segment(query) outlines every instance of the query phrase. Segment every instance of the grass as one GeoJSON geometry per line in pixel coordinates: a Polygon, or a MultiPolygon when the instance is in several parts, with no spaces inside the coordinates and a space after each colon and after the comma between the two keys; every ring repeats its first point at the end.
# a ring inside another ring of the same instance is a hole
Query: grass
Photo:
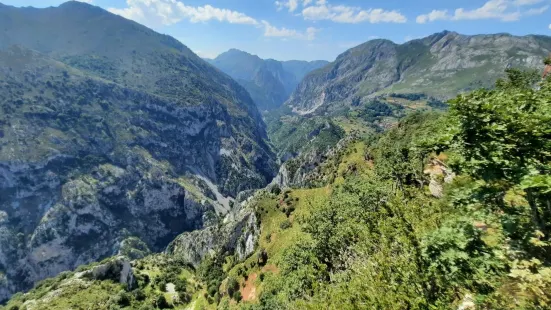
{"type": "MultiPolygon", "coordinates": [[[[301,222],[310,215],[313,210],[329,201],[334,187],[344,182],[344,178],[351,173],[349,168],[354,167],[359,174],[369,173],[372,168],[370,162],[365,160],[366,142],[358,141],[348,145],[338,164],[338,177],[332,184],[321,187],[306,189],[289,189],[278,195],[266,193],[256,201],[255,208],[261,219],[261,234],[259,240],[258,250],[244,262],[237,264],[229,269],[228,276],[238,278],[241,286],[246,282],[245,278],[238,275],[241,268],[247,276],[255,274],[258,276],[254,283],[257,299],[245,303],[252,303],[258,302],[258,297],[262,294],[264,282],[260,279],[260,275],[277,274],[279,265],[286,249],[302,240],[307,240],[312,237],[301,229],[301,222]],[[268,255],[266,266],[260,266],[256,264],[258,253],[264,249],[268,255]],[[284,211],[289,203],[296,208],[288,217],[284,211]],[[282,228],[281,224],[288,221],[292,224],[289,228],[282,228]]],[[[230,302],[230,309],[237,309],[235,303],[230,302]]],[[[233,262],[227,262],[227,266],[231,266],[233,262]]]]}

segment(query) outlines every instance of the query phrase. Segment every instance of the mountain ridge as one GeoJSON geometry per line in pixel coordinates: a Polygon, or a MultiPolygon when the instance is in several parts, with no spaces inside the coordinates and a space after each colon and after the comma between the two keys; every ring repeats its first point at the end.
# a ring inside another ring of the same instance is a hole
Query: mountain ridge
{"type": "Polygon", "coordinates": [[[232,208],[234,199],[241,192],[263,187],[275,176],[277,165],[267,137],[266,127],[256,106],[245,89],[228,76],[201,59],[176,39],[157,33],[146,27],[88,4],[71,1],[60,6],[41,9],[0,6],[0,174],[0,299],[5,299],[15,292],[28,289],[40,280],[94,261],[117,254],[130,244],[156,252],[161,251],[179,234],[216,225],[232,208]]]}
{"type": "Polygon", "coordinates": [[[213,59],[208,59],[207,61],[233,78],[246,88],[253,98],[260,110],[272,110],[277,108],[288,98],[305,74],[328,63],[324,61],[279,61],[272,59],[263,59],[258,56],[233,48],[213,59]]]}
{"type": "Polygon", "coordinates": [[[299,114],[311,114],[323,106],[322,111],[340,109],[373,96],[386,93],[421,93],[442,99],[449,99],[459,92],[471,90],[481,86],[490,87],[498,78],[503,76],[503,70],[508,67],[517,67],[531,69],[539,69],[541,60],[551,51],[551,37],[539,35],[515,36],[508,34],[476,35],[470,36],[448,31],[444,31],[422,38],[413,40],[400,44],[384,39],[371,40],[350,49],[338,56],[336,60],[329,65],[313,71],[305,77],[285,104],[299,114]]]}

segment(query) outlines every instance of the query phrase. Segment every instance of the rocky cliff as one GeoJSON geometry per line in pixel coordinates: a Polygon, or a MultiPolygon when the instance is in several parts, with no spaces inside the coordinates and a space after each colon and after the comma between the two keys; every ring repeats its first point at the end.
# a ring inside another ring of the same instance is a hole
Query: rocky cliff
{"type": "Polygon", "coordinates": [[[140,25],[87,4],[72,1],[56,8],[38,9],[0,6],[0,299],[27,288],[37,281],[83,264],[117,254],[128,238],[138,238],[151,250],[160,251],[178,234],[208,226],[217,220],[217,214],[226,214],[238,192],[266,186],[277,170],[274,155],[268,146],[265,126],[251,98],[242,87],[195,55],[186,47],[171,37],[158,34],[140,25]]]}
{"type": "Polygon", "coordinates": [[[368,98],[383,93],[421,93],[441,99],[448,99],[460,92],[483,87],[491,87],[498,78],[502,76],[505,68],[516,67],[527,69],[540,69],[542,60],[551,50],[551,37],[543,36],[528,36],[520,37],[504,34],[468,36],[446,31],[421,39],[414,40],[403,44],[397,44],[387,40],[373,40],[353,48],[342,54],[332,63],[307,75],[285,104],[299,114],[321,113],[359,104],[368,98]]]}

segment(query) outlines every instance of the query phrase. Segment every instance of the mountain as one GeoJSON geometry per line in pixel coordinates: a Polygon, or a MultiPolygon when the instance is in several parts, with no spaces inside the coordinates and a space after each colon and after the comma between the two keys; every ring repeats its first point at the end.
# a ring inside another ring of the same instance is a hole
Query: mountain
{"type": "Polygon", "coordinates": [[[250,54],[236,49],[233,49],[221,54],[216,58],[208,61],[215,66],[233,78],[245,88],[250,93],[260,110],[272,110],[278,108],[281,104],[287,100],[298,84],[308,72],[315,70],[324,66],[329,62],[323,61],[279,61],[271,59],[264,60],[255,55],[250,54]]]}
{"type": "Polygon", "coordinates": [[[498,78],[503,76],[504,69],[510,67],[533,69],[541,68],[541,59],[551,52],[551,37],[533,35],[520,37],[507,34],[479,35],[471,36],[463,35],[453,32],[444,31],[422,39],[415,40],[402,44],[397,44],[387,40],[372,40],[351,49],[342,54],[332,63],[307,75],[285,104],[299,114],[307,114],[315,112],[333,111],[358,104],[369,98],[380,94],[407,93],[423,94],[441,99],[448,99],[461,92],[483,87],[491,87],[498,78]]]}
{"type": "MultiPolygon", "coordinates": [[[[550,199],[551,143],[551,79],[542,80],[540,76],[526,75],[517,70],[508,70],[508,76],[490,90],[482,89],[459,96],[449,104],[448,111],[419,112],[408,115],[387,131],[366,137],[350,135],[316,159],[311,168],[300,173],[305,186],[281,187],[274,185],[258,191],[239,206],[255,210],[247,216],[236,216],[231,226],[222,225],[179,235],[163,253],[136,257],[142,248],[67,272],[42,282],[25,294],[15,294],[3,309],[54,310],[79,309],[263,309],[549,309],[551,275],[550,238],[551,220],[550,199]]],[[[314,122],[316,118],[293,115],[305,125],[298,128],[304,133],[321,130],[329,137],[332,125],[314,122]]]]}
{"type": "Polygon", "coordinates": [[[161,251],[180,233],[214,225],[233,207],[233,199],[241,192],[263,187],[274,177],[277,167],[260,113],[246,90],[229,77],[201,59],[172,37],[159,34],[141,25],[85,3],[71,1],[56,7],[41,9],[0,6],[0,300],[60,272],[119,253],[124,246],[137,245],[140,252],[161,251]]]}

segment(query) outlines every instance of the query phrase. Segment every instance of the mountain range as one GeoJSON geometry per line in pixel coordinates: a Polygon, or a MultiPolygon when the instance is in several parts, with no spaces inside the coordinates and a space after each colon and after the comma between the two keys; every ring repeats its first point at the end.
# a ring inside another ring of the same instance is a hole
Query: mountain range
{"type": "Polygon", "coordinates": [[[279,108],[288,98],[305,75],[314,70],[322,67],[330,63],[322,60],[316,61],[300,61],[296,60],[288,61],[279,61],[271,59],[261,59],[260,57],[235,49],[231,49],[215,58],[206,60],[233,78],[247,90],[261,111],[279,108]]]}
{"type": "Polygon", "coordinates": [[[177,40],[157,33],[139,24],[85,3],[72,1],[59,6],[42,9],[22,8],[0,5],[0,300],[15,292],[29,288],[38,281],[84,264],[117,254],[130,237],[137,238],[144,247],[161,252],[178,234],[216,224],[219,216],[229,212],[235,198],[240,192],[263,187],[274,177],[277,167],[260,113],[246,90],[229,77],[210,65],[177,40]]]}
{"type": "Polygon", "coordinates": [[[477,35],[469,36],[453,32],[445,31],[427,37],[399,44],[383,39],[372,40],[348,50],[340,55],[330,64],[312,72],[305,77],[285,105],[300,114],[323,113],[347,109],[365,102],[376,96],[395,93],[408,94],[422,94],[444,100],[451,98],[459,93],[483,87],[492,87],[496,80],[504,75],[504,69],[512,67],[526,69],[541,69],[541,60],[551,52],[551,37],[534,35],[520,37],[507,34],[477,35]]]}
{"type": "MultiPolygon", "coordinates": [[[[474,289],[484,296],[500,285],[510,290],[515,285],[501,261],[505,250],[522,248],[530,236],[540,236],[543,232],[529,230],[530,210],[522,182],[499,194],[481,195],[470,186],[484,184],[468,165],[481,163],[464,160],[448,164],[447,150],[453,157],[481,142],[477,157],[496,146],[484,139],[457,149],[444,129],[458,122],[446,113],[447,99],[478,88],[492,88],[508,68],[542,69],[542,59],[551,52],[551,36],[469,35],[446,31],[402,44],[380,39],[368,41],[341,54],[335,61],[275,61],[232,49],[214,59],[203,60],[179,41],[97,7],[72,0],[60,6],[40,9],[0,5],[0,302],[21,291],[9,303],[9,309],[128,308],[237,309],[243,299],[251,309],[317,309],[345,302],[357,309],[358,296],[384,307],[407,308],[416,301],[419,308],[460,304],[474,289]],[[480,218],[467,212],[493,202],[492,214],[480,218]],[[457,199],[441,199],[457,176],[454,190],[466,189],[457,199]],[[487,286],[486,273],[499,272],[499,281],[487,286]],[[525,231],[521,234],[503,232],[516,225],[525,231]],[[448,265],[459,268],[461,273],[449,272],[448,265]],[[442,224],[457,220],[448,231],[442,224]],[[521,240],[514,246],[508,243],[511,238],[521,240]]],[[[495,153],[501,157],[519,145],[535,153],[547,172],[547,144],[525,138],[535,131],[545,143],[549,86],[538,88],[529,83],[516,85],[523,77],[502,82],[502,96],[532,94],[521,98],[540,105],[506,106],[491,92],[481,92],[489,100],[479,103],[476,94],[457,111],[471,118],[455,131],[475,130],[467,126],[482,119],[468,107],[473,101],[488,118],[506,125],[478,124],[489,133],[515,135],[495,153]],[[517,122],[512,113],[522,116],[526,122],[517,122]]],[[[532,238],[534,252],[544,258],[546,242],[532,238]]],[[[483,134],[468,132],[461,138],[487,137],[483,134]]],[[[533,184],[548,196],[546,182],[533,184]]],[[[540,212],[549,212],[541,195],[540,212]]],[[[498,161],[496,171],[513,161],[498,161]]],[[[508,253],[508,259],[517,259],[518,253],[508,253]]],[[[513,184],[503,178],[495,184],[513,184]]],[[[513,158],[523,165],[522,155],[513,158]]]]}

